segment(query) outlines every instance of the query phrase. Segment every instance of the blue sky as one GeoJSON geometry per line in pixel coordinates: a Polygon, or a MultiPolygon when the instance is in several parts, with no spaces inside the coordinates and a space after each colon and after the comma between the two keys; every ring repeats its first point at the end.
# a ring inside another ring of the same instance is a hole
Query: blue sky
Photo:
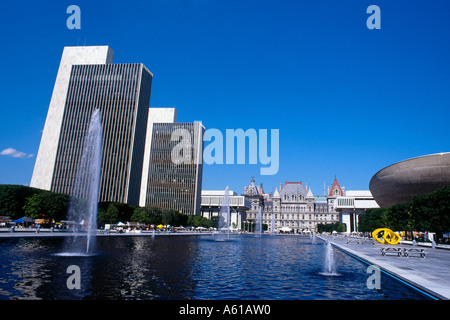
{"type": "Polygon", "coordinates": [[[2,3],[0,14],[0,28],[2,32],[2,49],[0,53],[0,183],[29,185],[63,47],[77,45],[108,45],[115,51],[114,63],[144,63],[154,74],[150,107],[177,107],[179,122],[202,121],[206,128],[227,129],[280,129],[279,172],[272,176],[260,176],[260,165],[205,165],[203,172],[203,189],[224,189],[226,185],[240,194],[253,176],[268,192],[286,181],[301,181],[310,185],[314,194],[322,194],[324,182],[330,187],[335,175],[346,189],[368,189],[370,178],[380,169],[395,162],[426,154],[450,151],[448,124],[450,113],[450,2],[446,0],[420,1],[343,0],[297,0],[265,1],[229,0],[91,1],[39,1],[2,3]],[[81,30],[69,30],[66,26],[67,6],[77,4],[81,10],[81,30]],[[367,7],[374,4],[381,8],[381,30],[370,30],[366,27],[367,7]]]}

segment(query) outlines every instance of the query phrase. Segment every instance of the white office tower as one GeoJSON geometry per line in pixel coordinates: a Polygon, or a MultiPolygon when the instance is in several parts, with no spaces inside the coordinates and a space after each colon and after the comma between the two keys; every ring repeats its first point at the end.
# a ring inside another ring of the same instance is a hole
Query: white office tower
{"type": "Polygon", "coordinates": [[[202,159],[204,126],[200,123],[176,123],[177,111],[173,108],[150,108],[148,120],[143,172],[139,206],[152,206],[164,209],[170,209],[189,215],[200,214],[202,178],[202,159]]]}
{"type": "Polygon", "coordinates": [[[99,200],[121,202],[138,206],[144,153],[147,121],[152,79],[153,74],[142,64],[113,64],[113,51],[107,46],[90,46],[88,47],[65,47],[62,56],[45,124],[30,186],[61,193],[71,194],[75,177],[82,152],[84,139],[93,112],[97,109],[101,110],[103,131],[103,147],[102,170],[99,200]]]}

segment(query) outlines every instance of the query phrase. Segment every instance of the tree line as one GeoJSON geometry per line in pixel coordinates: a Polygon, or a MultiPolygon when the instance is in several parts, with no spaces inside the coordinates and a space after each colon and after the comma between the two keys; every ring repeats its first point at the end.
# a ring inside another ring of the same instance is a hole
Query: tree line
{"type": "MultiPolygon", "coordinates": [[[[68,195],[20,185],[0,185],[0,216],[9,216],[11,220],[15,220],[25,216],[35,219],[44,217],[53,220],[58,221],[65,220],[67,212],[69,208],[71,197],[68,195]]],[[[97,218],[99,225],[108,224],[114,224],[119,222],[130,221],[137,222],[141,224],[147,224],[179,226],[210,227],[215,226],[214,221],[198,215],[188,215],[180,213],[175,210],[167,210],[154,207],[141,207],[115,202],[100,202],[98,208],[98,216],[97,218]]]]}
{"type": "Polygon", "coordinates": [[[346,232],[346,226],[344,223],[336,222],[337,223],[325,224],[319,224],[317,225],[317,229],[318,233],[326,232],[331,233],[334,231],[339,232],[346,232]]]}
{"type": "Polygon", "coordinates": [[[378,228],[388,228],[395,231],[426,231],[436,233],[438,239],[441,239],[443,233],[450,231],[450,186],[446,186],[431,193],[426,195],[415,196],[411,202],[402,203],[393,205],[388,208],[369,209],[363,214],[359,216],[358,232],[372,232],[378,228]]]}
{"type": "Polygon", "coordinates": [[[209,228],[214,226],[214,221],[203,217],[199,215],[188,215],[180,213],[175,210],[161,209],[157,207],[140,207],[128,205],[123,203],[111,202],[100,202],[98,212],[98,222],[101,224],[114,224],[122,221],[131,221],[146,225],[156,225],[187,226],[202,227],[209,228]]]}

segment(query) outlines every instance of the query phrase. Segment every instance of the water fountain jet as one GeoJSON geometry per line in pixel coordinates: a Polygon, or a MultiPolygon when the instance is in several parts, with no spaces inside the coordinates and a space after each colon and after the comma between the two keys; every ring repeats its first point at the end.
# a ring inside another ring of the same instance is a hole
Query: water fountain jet
{"type": "Polygon", "coordinates": [[[271,229],[271,235],[274,235],[275,233],[275,215],[276,214],[272,213],[271,229]]]}
{"type": "MultiPolygon", "coordinates": [[[[230,227],[231,223],[230,218],[230,210],[229,189],[227,185],[224,192],[224,196],[221,205],[219,218],[218,231],[219,235],[226,234],[226,240],[229,240],[230,227]]],[[[219,237],[215,239],[217,240],[215,241],[224,241],[223,237],[219,237]]]]}
{"type": "Polygon", "coordinates": [[[257,215],[256,224],[256,232],[255,236],[257,237],[261,237],[263,231],[262,228],[262,217],[261,206],[259,206],[259,210],[257,215]]]}
{"type": "Polygon", "coordinates": [[[315,232],[313,232],[310,234],[310,238],[312,239],[312,244],[316,244],[316,239],[315,232]]]}
{"type": "Polygon", "coordinates": [[[91,255],[95,248],[95,242],[97,230],[97,217],[102,155],[102,135],[101,114],[99,109],[96,109],[92,115],[86,136],[84,142],[82,157],[77,172],[67,215],[67,220],[74,222],[72,226],[73,227],[74,237],[67,237],[66,250],[62,255],[91,255]],[[81,238],[86,238],[86,244],[84,244],[81,238]]]}
{"type": "Polygon", "coordinates": [[[326,245],[325,253],[324,270],[321,274],[321,275],[328,276],[339,276],[339,275],[336,271],[336,267],[334,255],[334,251],[330,241],[327,241],[326,245]]]}

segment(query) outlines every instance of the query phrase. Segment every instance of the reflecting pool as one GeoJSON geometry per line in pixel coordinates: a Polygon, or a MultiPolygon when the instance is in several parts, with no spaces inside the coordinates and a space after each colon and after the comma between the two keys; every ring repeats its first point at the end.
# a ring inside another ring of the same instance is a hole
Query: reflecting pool
{"type": "Polygon", "coordinates": [[[368,265],[334,248],[336,274],[332,277],[323,273],[326,245],[322,240],[312,241],[308,236],[278,235],[274,236],[230,235],[229,241],[216,241],[212,235],[196,236],[188,235],[166,236],[128,236],[112,235],[97,238],[96,253],[83,256],[63,255],[64,237],[40,238],[18,238],[0,239],[0,299],[43,299],[47,300],[62,299],[162,299],[265,300],[294,300],[337,299],[388,300],[427,299],[421,293],[385,274],[381,273],[381,289],[368,289],[366,283],[370,274],[366,273],[368,265]],[[66,282],[72,274],[67,272],[69,266],[78,266],[80,271],[80,289],[69,289],[66,282]]]}

